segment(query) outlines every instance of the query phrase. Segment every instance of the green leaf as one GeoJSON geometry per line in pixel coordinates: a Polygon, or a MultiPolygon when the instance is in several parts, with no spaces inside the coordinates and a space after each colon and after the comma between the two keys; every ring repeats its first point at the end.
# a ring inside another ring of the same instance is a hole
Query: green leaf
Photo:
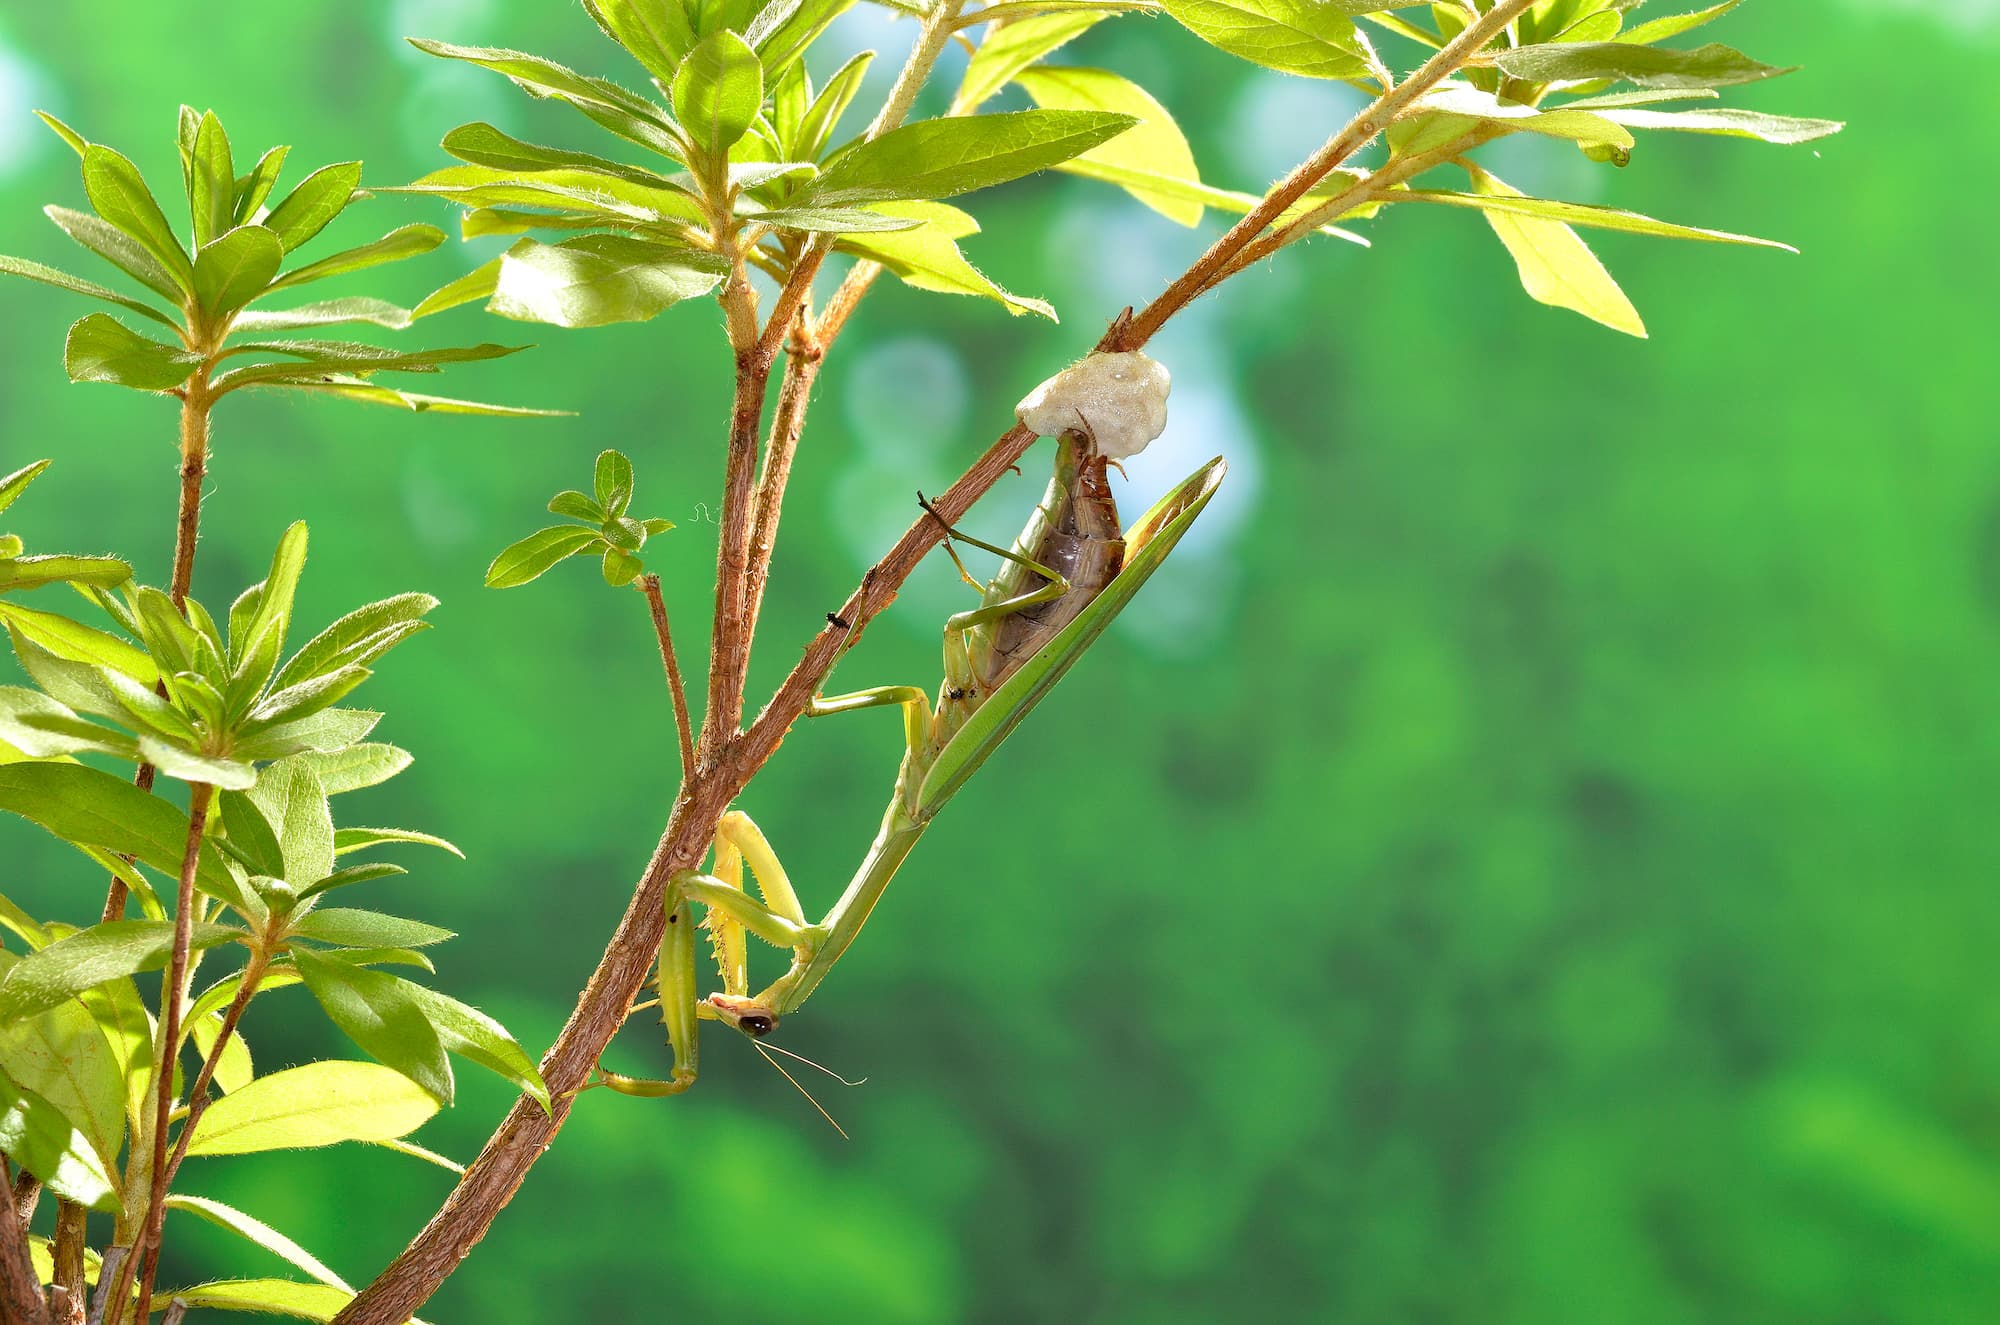
{"type": "Polygon", "coordinates": [[[169,274],[181,294],[193,294],[194,276],[192,264],[135,164],[111,148],[92,143],[84,153],[83,174],[86,194],[99,216],[138,244],[169,274]]]}
{"type": "Polygon", "coordinates": [[[590,235],[550,245],[524,239],[504,256],[490,310],[505,317],[575,328],[648,320],[675,303],[710,292],[724,275],[721,259],[621,235],[590,235]]]}
{"type": "Polygon", "coordinates": [[[1618,41],[1635,44],[1650,44],[1676,36],[1720,18],[1738,6],[1742,0],[1726,0],[1693,13],[1665,17],[1641,23],[1617,36],[1618,41]]]}
{"type": "Polygon", "coordinates": [[[323,381],[283,383],[286,388],[332,395],[359,402],[386,405],[418,413],[462,414],[488,417],[529,418],[572,417],[574,412],[499,405],[415,393],[361,381],[336,377],[323,381]]]}
{"type": "Polygon", "coordinates": [[[335,889],[373,881],[377,879],[407,874],[407,869],[384,861],[345,867],[300,889],[297,896],[302,901],[335,889]]]}
{"type": "Polygon", "coordinates": [[[151,1067],[155,1027],[150,1014],[133,980],[115,980],[83,992],[78,999],[91,1016],[110,1049],[112,1060],[123,1081],[124,1108],[128,1124],[135,1132],[144,1126],[154,1102],[151,1067]]]}
{"type": "Polygon", "coordinates": [[[0,274],[11,274],[40,282],[61,289],[119,305],[177,330],[180,326],[176,319],[142,302],[64,272],[28,260],[0,255],[0,274]]]}
{"type": "Polygon", "coordinates": [[[281,1315],[317,1322],[329,1322],[352,1300],[355,1294],[321,1283],[311,1284],[272,1278],[217,1281],[157,1293],[155,1300],[163,1304],[170,1302],[184,1303],[188,1308],[281,1315]]]}
{"type": "Polygon", "coordinates": [[[1196,36],[1221,50],[1270,69],[1323,79],[1351,79],[1368,73],[1351,18],[1336,4],[1315,0],[1161,0],[1168,13],[1196,36]]]}
{"type": "Polygon", "coordinates": [[[278,146],[265,152],[250,173],[235,182],[232,223],[237,225],[253,223],[276,184],[289,151],[287,146],[278,146]]]}
{"type": "Polygon", "coordinates": [[[444,242],[446,237],[442,230],[428,224],[411,224],[399,228],[371,243],[346,250],[287,273],[270,285],[272,291],[290,288],[311,282],[364,270],[428,253],[444,242]]]}
{"type": "Polygon", "coordinates": [[[334,868],[334,833],[327,796],[312,768],[299,758],[285,758],[266,766],[249,796],[277,839],[285,868],[282,877],[298,886],[326,876],[334,868]]]}
{"type": "Polygon", "coordinates": [[[0,592],[29,590],[56,583],[92,585],[108,588],[125,583],[132,574],[128,564],[113,558],[43,555],[28,557],[0,558],[0,592]]]}
{"type": "Polygon", "coordinates": [[[408,996],[423,1012],[447,1049],[515,1083],[548,1111],[551,1103],[549,1093],[534,1063],[510,1033],[496,1021],[475,1009],[437,991],[401,979],[408,996]]]}
{"type": "Polygon", "coordinates": [[[502,259],[496,258],[438,289],[419,303],[413,313],[413,317],[420,318],[468,303],[489,298],[496,291],[502,259]]]}
{"type": "Polygon", "coordinates": [[[1510,131],[1521,130],[1574,141],[1584,145],[1608,145],[1623,150],[1635,145],[1630,132],[1601,114],[1567,107],[1544,109],[1500,99],[1492,94],[1462,82],[1444,83],[1426,95],[1420,103],[1425,109],[1444,113],[1444,120],[1394,144],[1399,155],[1416,155],[1461,135],[1472,121],[1486,122],[1510,131]]]}
{"type": "Polygon", "coordinates": [[[623,515],[628,507],[635,487],[635,478],[632,463],[624,454],[614,449],[607,449],[599,453],[595,463],[594,484],[596,499],[608,517],[615,518],[623,515]]]}
{"type": "Polygon", "coordinates": [[[53,205],[44,208],[45,214],[75,242],[117,267],[179,307],[187,295],[169,273],[149,252],[121,230],[96,216],[53,205]]]}
{"type": "Polygon", "coordinates": [[[292,1239],[242,1211],[205,1197],[177,1193],[166,1196],[165,1205],[200,1217],[234,1233],[284,1260],[326,1286],[352,1293],[351,1285],[292,1239]]]}
{"type": "Polygon", "coordinates": [[[71,381],[111,383],[148,391],[168,391],[186,381],[200,364],[200,356],[179,347],[167,345],[132,332],[107,314],[93,313],[76,322],[69,331],[65,353],[65,367],[71,381]]]}
{"type": "Polygon", "coordinates": [[[740,35],[725,29],[708,35],[689,52],[672,79],[672,105],[677,117],[698,148],[719,158],[748,130],[763,102],[763,67],[756,53],[740,35]]]}
{"type": "Polygon", "coordinates": [[[318,381],[328,373],[341,373],[355,379],[381,372],[434,372],[443,365],[490,360],[521,352],[528,347],[491,344],[405,352],[360,343],[314,340],[247,343],[233,347],[233,352],[285,355],[296,361],[264,363],[236,369],[216,379],[216,395],[254,385],[318,381]]]}
{"type": "Polygon", "coordinates": [[[970,113],[999,91],[1029,66],[1077,37],[1109,15],[1102,11],[1083,10],[1046,14],[992,26],[967,65],[950,111],[954,116],[970,113]]]}
{"type": "Polygon", "coordinates": [[[0,687],[0,737],[17,753],[33,759],[57,758],[85,752],[128,753],[136,758],[136,745],[130,739],[78,717],[72,710],[39,691],[18,687],[0,687]]]}
{"type": "Polygon", "coordinates": [[[438,848],[464,859],[464,853],[450,842],[440,837],[412,830],[386,828],[351,827],[338,829],[335,836],[335,852],[336,856],[378,845],[393,843],[419,844],[438,848]]]}
{"type": "Polygon", "coordinates": [[[201,116],[190,156],[187,161],[190,203],[196,249],[207,245],[231,229],[234,225],[235,193],[234,165],[228,138],[218,118],[212,111],[201,116]]]}
{"type": "MultiPolygon", "coordinates": [[[[651,189],[673,188],[666,176],[588,153],[526,142],[482,121],[461,125],[446,134],[440,145],[450,154],[470,164],[487,168],[497,173],[483,179],[495,184],[510,176],[560,171],[587,172],[651,189]]],[[[462,177],[446,174],[446,181],[462,177]]]]}
{"type": "MultiPolygon", "coordinates": [[[[167,965],[173,946],[175,926],[170,921],[116,920],[89,927],[20,959],[0,982],[0,1025],[13,1024],[60,1005],[84,991],[107,982],[167,965]]],[[[245,936],[242,930],[218,924],[196,923],[192,928],[191,946],[198,951],[245,936]]]]}
{"type": "Polygon", "coordinates": [[[584,7],[600,28],[663,84],[671,82],[681,59],[697,40],[679,0],[584,0],[584,7]]]}
{"type": "Polygon", "coordinates": [[[922,228],[893,234],[847,236],[838,243],[839,249],[876,262],[915,288],[945,293],[977,295],[996,300],[1013,315],[1031,312],[1056,320],[1054,310],[1044,301],[1011,295],[977,270],[961,255],[955,239],[977,233],[979,226],[968,214],[947,205],[927,202],[879,203],[877,210],[893,215],[924,221],[922,228]]]}
{"type": "MultiPolygon", "coordinates": [[[[85,1135],[106,1172],[115,1168],[125,1132],[125,1082],[120,1059],[90,1012],[79,1002],[65,1001],[40,1014],[0,1028],[0,1063],[11,1082],[43,1098],[85,1135]]],[[[15,964],[10,953],[6,964],[15,964]]]]}
{"type": "Polygon", "coordinates": [[[407,593],[370,604],[340,618],[301,648],[274,678],[272,685],[276,690],[348,665],[367,665],[414,631],[426,628],[421,619],[438,606],[438,600],[424,593],[407,593]]]}
{"type": "Polygon", "coordinates": [[[254,800],[238,791],[224,791],[218,799],[228,845],[256,875],[282,879],[285,872],[282,847],[275,831],[254,800]]]}
{"type": "Polygon", "coordinates": [[[1597,112],[1604,118],[1629,128],[1672,131],[1746,138],[1781,145],[1794,145],[1816,140],[1839,132],[1845,127],[1844,122],[1774,115],[1755,111],[1722,108],[1664,112],[1637,108],[1627,109],[1613,108],[1597,112]]]}
{"type": "Polygon", "coordinates": [[[628,585],[644,571],[643,563],[629,552],[615,547],[606,547],[602,557],[602,573],[607,586],[618,588],[628,585]]]}
{"type": "Polygon", "coordinates": [[[233,312],[266,291],[278,273],[285,251],[277,234],[263,226],[246,225],[228,232],[199,251],[195,265],[196,296],[203,309],[213,317],[233,312]]]}
{"type": "Polygon", "coordinates": [[[1514,191],[1469,194],[1434,190],[1408,190],[1387,195],[1392,202],[1424,202],[1476,209],[1492,214],[1504,214],[1657,237],[1772,248],[1790,253],[1796,250],[1780,242],[1661,221],[1637,213],[1595,205],[1525,197],[1514,191]]]}
{"type": "Polygon", "coordinates": [[[365,738],[381,718],[381,713],[335,707],[294,722],[289,722],[236,742],[235,753],[240,759],[272,759],[307,752],[325,754],[342,751],[365,738]]]}
{"type": "Polygon", "coordinates": [[[858,92],[874,57],[874,51],[863,51],[851,58],[830,77],[801,120],[797,132],[786,146],[791,159],[818,161],[829,143],[842,114],[858,92]]]}
{"type": "Polygon", "coordinates": [[[263,223],[265,228],[275,233],[287,253],[295,251],[315,236],[349,205],[360,182],[362,167],[361,162],[347,162],[324,167],[310,175],[297,186],[273,209],[263,223]]]}
{"type": "Polygon", "coordinates": [[[593,498],[579,491],[569,490],[557,494],[549,503],[547,508],[551,514],[579,520],[595,525],[603,523],[608,516],[593,498]]]}
{"type": "Polygon", "coordinates": [[[438,1111],[438,1101],[398,1073],[373,1063],[335,1060],[314,1063],[264,1076],[213,1102],[200,1121],[188,1152],[192,1155],[225,1155],[325,1146],[344,1141],[376,1141],[400,1138],[415,1130],[438,1111]]]}
{"type": "Polygon", "coordinates": [[[500,553],[487,569],[485,586],[495,588],[515,587],[533,581],[563,559],[581,552],[599,538],[596,530],[565,525],[546,528],[511,545],[500,553]]]}
{"type": "Polygon", "coordinates": [[[427,54],[476,64],[502,74],[533,95],[557,98],[582,108],[594,107],[621,112],[647,121],[658,130],[667,126],[649,102],[607,80],[584,77],[557,63],[530,54],[498,48],[467,47],[423,38],[411,38],[409,43],[427,54]]]}
{"type": "MultiPolygon", "coordinates": [[[[1132,116],[1138,122],[1128,131],[1058,168],[1085,175],[1091,166],[1105,166],[1199,184],[1199,176],[1192,151],[1169,111],[1137,84],[1106,70],[1074,67],[1040,67],[1022,70],[1015,79],[1042,108],[1111,111],[1132,116]]],[[[1184,226],[1199,225],[1204,209],[1200,202],[1154,189],[1126,186],[1132,197],[1184,226]]]]}
{"type": "Polygon", "coordinates": [[[435,196],[469,207],[481,208],[505,205],[542,207],[596,214],[622,226],[633,222],[706,224],[706,215],[695,198],[676,187],[580,167],[561,167],[532,171],[465,165],[440,169],[410,184],[380,191],[435,196]]]}
{"type": "Polygon", "coordinates": [[[205,784],[224,789],[247,790],[259,780],[256,770],[247,762],[199,754],[178,741],[141,732],[138,739],[138,752],[142,760],[155,766],[160,772],[184,782],[205,784]]]}
{"type": "Polygon", "coordinates": [[[81,158],[84,156],[89,145],[88,141],[60,119],[47,112],[37,110],[32,112],[81,158]]]}
{"type": "Polygon", "coordinates": [[[862,207],[783,207],[748,214],[746,218],[775,228],[817,233],[845,234],[894,232],[911,229],[921,223],[905,217],[892,216],[862,207]]]}
{"type": "MultiPolygon", "coordinates": [[[[73,764],[35,763],[0,766],[0,809],[20,815],[67,841],[132,857],[172,877],[178,877],[188,830],[188,817],[165,800],[138,790],[127,780],[95,769],[73,764]]],[[[234,904],[239,898],[237,886],[212,845],[203,843],[196,885],[209,895],[234,904]]]]}
{"type": "Polygon", "coordinates": [[[213,1055],[217,1058],[212,1080],[222,1092],[227,1093],[240,1088],[254,1078],[254,1066],[249,1049],[240,1031],[233,1032],[217,1057],[216,1050],[222,1023],[221,1015],[217,1014],[187,1022],[187,1031],[204,1062],[213,1055]]]}
{"type": "Polygon", "coordinates": [[[45,459],[30,464],[0,478],[0,511],[6,510],[24,493],[26,489],[53,462],[45,459]]]}
{"type": "Polygon", "coordinates": [[[291,928],[294,936],[343,947],[387,947],[422,948],[457,937],[452,931],[412,920],[367,910],[347,908],[321,908],[310,913],[291,928]]]}
{"type": "Polygon", "coordinates": [[[315,328],[343,324],[361,323],[399,330],[408,328],[415,314],[378,298],[354,297],[315,303],[288,310],[246,310],[238,314],[232,324],[235,332],[264,332],[315,328]]]}
{"type": "MultiPolygon", "coordinates": [[[[1524,289],[1537,302],[1570,309],[1615,330],[1643,339],[1647,333],[1639,314],[1597,258],[1569,226],[1561,222],[1495,210],[1485,210],[1486,219],[1515,260],[1524,289]]],[[[1476,194],[1491,197],[1520,197],[1519,192],[1478,167],[1468,167],[1476,194]]]]}
{"type": "Polygon", "coordinates": [[[444,1049],[425,1012],[407,991],[417,987],[383,972],[353,966],[295,948],[291,959],[331,1021],[374,1058],[408,1077],[443,1104],[451,1103],[454,1082],[444,1049]]]}
{"type": "Polygon", "coordinates": [[[1613,41],[1532,45],[1494,52],[1495,64],[1508,76],[1537,84],[1613,79],[1651,88],[1717,87],[1753,82],[1792,71],[1760,63],[1727,46],[1711,43],[1686,52],[1613,41]]]}
{"type": "Polygon", "coordinates": [[[1130,116],[1103,112],[1034,110],[915,122],[837,154],[820,176],[805,187],[799,200],[817,205],[884,200],[928,200],[951,196],[1018,178],[1074,158],[1114,137],[1137,122],[1130,116]]]}
{"type": "MultiPolygon", "coordinates": [[[[386,743],[363,743],[329,754],[309,754],[301,756],[305,763],[315,771],[329,796],[377,785],[395,776],[411,764],[412,756],[406,751],[386,743]]],[[[352,830],[336,830],[336,856],[343,852],[342,834],[352,830]]]]}
{"type": "Polygon", "coordinates": [[[251,710],[239,729],[242,736],[249,737],[276,726],[294,723],[330,707],[348,694],[372,674],[364,666],[348,665],[326,672],[271,693],[251,710]]]}
{"type": "Polygon", "coordinates": [[[60,1196],[91,1209],[116,1212],[122,1207],[108,1172],[93,1150],[90,1140],[72,1124],[54,1104],[0,1076],[0,1153],[5,1153],[60,1196]]]}
{"type": "Polygon", "coordinates": [[[794,5],[779,0],[763,6],[744,34],[760,55],[766,86],[774,86],[785,73],[799,61],[807,49],[832,22],[853,6],[855,0],[802,0],[794,5]]]}

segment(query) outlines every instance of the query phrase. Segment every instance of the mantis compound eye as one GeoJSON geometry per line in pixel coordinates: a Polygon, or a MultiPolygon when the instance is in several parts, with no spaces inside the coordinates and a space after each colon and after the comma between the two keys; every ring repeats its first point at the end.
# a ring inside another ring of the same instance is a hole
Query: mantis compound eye
{"type": "Polygon", "coordinates": [[[1167,417],[1166,404],[1172,380],[1165,367],[1140,352],[1092,354],[1041,384],[1017,405],[1017,420],[1040,436],[1058,436],[1085,421],[1084,430],[1095,443],[1098,453],[1111,461],[1138,454],[1164,431],[1167,417]]]}
{"type": "Polygon", "coordinates": [[[753,1038],[762,1038],[777,1028],[779,1018],[770,1008],[751,999],[723,993],[710,994],[708,1001],[723,1021],[753,1038]]]}

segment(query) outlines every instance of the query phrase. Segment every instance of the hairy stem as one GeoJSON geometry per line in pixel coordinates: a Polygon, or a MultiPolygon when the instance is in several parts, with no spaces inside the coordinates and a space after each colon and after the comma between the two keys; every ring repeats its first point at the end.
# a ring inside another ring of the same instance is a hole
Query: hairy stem
{"type": "Polygon", "coordinates": [[[110,1301],[109,1321],[116,1325],[138,1256],[147,1261],[133,1320],[143,1323],[148,1318],[151,1286],[157,1265],[157,1249],[163,1223],[167,1170],[166,1139],[174,1101],[173,1066],[180,1039],[194,915],[194,886],[200,857],[199,853],[213,789],[209,784],[192,785],[188,830],[180,873],[174,921],[175,931],[167,979],[163,986],[160,1035],[154,1056],[156,1090],[151,1146],[149,1195],[142,1234],[134,1245],[134,1253],[121,1268],[110,1301]]]}
{"type": "Polygon", "coordinates": [[[188,383],[182,406],[180,432],[180,491],[174,562],[169,592],[175,608],[183,608],[191,586],[199,529],[201,494],[209,452],[210,414],[214,402],[201,375],[188,383]]]}
{"type": "Polygon", "coordinates": [[[755,490],[745,601],[745,634],[753,643],[768,578],[785,490],[802,431],[810,394],[824,356],[824,346],[810,333],[810,311],[802,307],[793,335],[787,343],[787,361],[766,443],[762,470],[755,490]]]}
{"type": "Polygon", "coordinates": [[[695,765],[691,720],[682,676],[670,631],[668,617],[657,575],[645,574],[635,582],[648,602],[667,680],[679,739],[682,779],[684,785],[693,776],[695,765]]]}
{"type": "MultiPolygon", "coordinates": [[[[224,1053],[236,1031],[242,1015],[256,992],[269,963],[269,955],[259,948],[254,950],[239,978],[239,985],[226,1010],[214,1042],[204,1060],[190,1091],[188,1112],[166,1165],[164,1177],[156,1188],[156,1201],[162,1201],[188,1150],[197,1127],[211,1102],[207,1092],[224,1053]]],[[[149,1260],[144,1294],[150,1296],[154,1262],[149,1260]]]]}

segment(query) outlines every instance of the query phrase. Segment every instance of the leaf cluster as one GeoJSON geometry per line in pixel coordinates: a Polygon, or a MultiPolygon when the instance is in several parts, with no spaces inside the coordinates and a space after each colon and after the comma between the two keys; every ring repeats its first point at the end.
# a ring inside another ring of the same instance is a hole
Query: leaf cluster
{"type": "Polygon", "coordinates": [[[541,529],[504,549],[489,566],[485,579],[488,588],[510,588],[534,581],[559,562],[573,556],[599,556],[605,583],[617,588],[631,583],[645,571],[639,555],[649,537],[671,530],[674,522],[658,518],[639,520],[627,514],[634,491],[634,471],[630,460],[619,451],[607,449],[596,458],[592,496],[576,490],[561,491],[548,504],[549,513],[565,517],[566,523],[541,529]]]}

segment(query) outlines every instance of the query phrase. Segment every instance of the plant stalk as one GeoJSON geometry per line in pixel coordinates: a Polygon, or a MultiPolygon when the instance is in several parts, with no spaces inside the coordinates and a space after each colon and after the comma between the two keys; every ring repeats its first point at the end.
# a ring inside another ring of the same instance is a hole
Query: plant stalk
{"type": "Polygon", "coordinates": [[[648,602],[671,697],[680,749],[681,769],[683,785],[693,776],[695,764],[691,722],[682,675],[671,636],[667,614],[657,574],[641,575],[636,583],[648,602]]]}

